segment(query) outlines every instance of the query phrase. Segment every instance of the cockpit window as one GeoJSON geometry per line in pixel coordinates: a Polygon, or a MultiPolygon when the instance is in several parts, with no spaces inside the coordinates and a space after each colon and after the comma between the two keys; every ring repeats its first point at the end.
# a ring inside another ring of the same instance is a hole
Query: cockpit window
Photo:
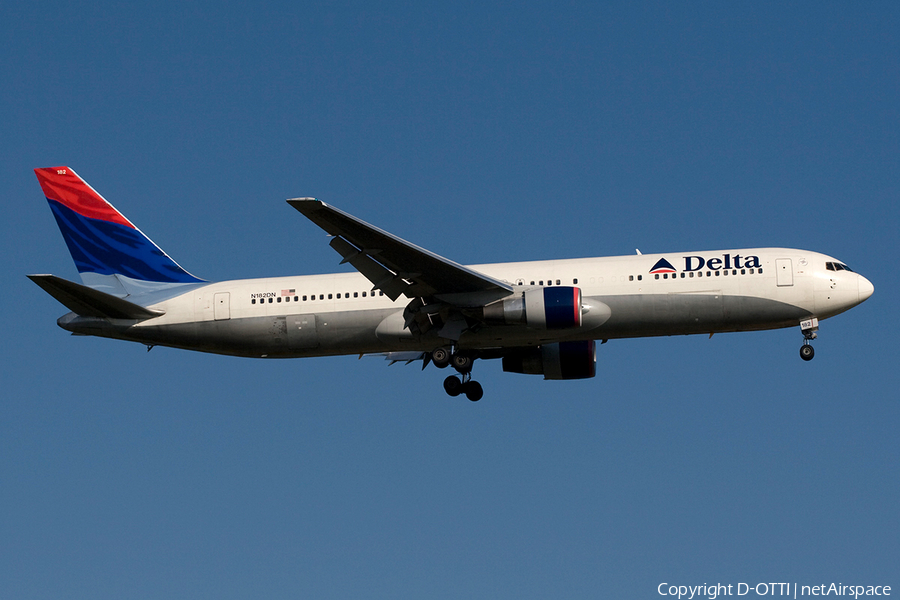
{"type": "Polygon", "coordinates": [[[840,271],[844,270],[848,271],[853,272],[847,265],[841,263],[835,262],[826,262],[826,269],[830,271],[840,271]]]}

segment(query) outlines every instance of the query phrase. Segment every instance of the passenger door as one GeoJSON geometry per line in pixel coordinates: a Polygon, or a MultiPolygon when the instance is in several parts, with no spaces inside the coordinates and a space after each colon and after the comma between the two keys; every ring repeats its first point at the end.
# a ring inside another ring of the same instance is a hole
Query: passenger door
{"type": "Polygon", "coordinates": [[[214,320],[226,320],[230,319],[230,292],[221,292],[214,295],[214,320]]]}
{"type": "Polygon", "coordinates": [[[777,286],[781,287],[793,285],[793,276],[792,263],[791,259],[783,258],[781,259],[776,259],[776,278],[777,286]]]}

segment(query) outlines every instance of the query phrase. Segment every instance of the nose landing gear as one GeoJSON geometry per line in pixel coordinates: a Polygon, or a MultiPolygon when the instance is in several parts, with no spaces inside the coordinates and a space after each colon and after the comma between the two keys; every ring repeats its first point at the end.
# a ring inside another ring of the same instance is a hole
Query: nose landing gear
{"type": "Polygon", "coordinates": [[[804,342],[800,349],[800,356],[805,361],[809,361],[814,358],[815,352],[810,342],[817,338],[818,324],[818,320],[815,316],[811,318],[801,321],[800,325],[804,338],[804,342]]]}

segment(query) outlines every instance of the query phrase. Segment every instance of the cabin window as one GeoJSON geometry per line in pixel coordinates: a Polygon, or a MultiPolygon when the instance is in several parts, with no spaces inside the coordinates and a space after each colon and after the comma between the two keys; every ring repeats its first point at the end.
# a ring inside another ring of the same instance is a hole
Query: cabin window
{"type": "Polygon", "coordinates": [[[573,279],[573,284],[578,284],[578,279],[576,278],[573,279]]]}
{"type": "Polygon", "coordinates": [[[659,280],[658,279],[660,278],[659,275],[660,274],[655,274],[655,279],[659,280]]]}

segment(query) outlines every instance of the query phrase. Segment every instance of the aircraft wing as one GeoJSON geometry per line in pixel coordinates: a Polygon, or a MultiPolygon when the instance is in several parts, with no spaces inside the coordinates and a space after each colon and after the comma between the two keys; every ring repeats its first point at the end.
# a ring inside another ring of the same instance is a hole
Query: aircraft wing
{"type": "Polygon", "coordinates": [[[394,301],[402,294],[410,298],[421,297],[433,297],[459,307],[481,306],[509,295],[513,290],[511,285],[458,264],[393,235],[313,198],[288,199],[289,204],[333,237],[330,244],[343,258],[342,264],[348,262],[373,283],[373,288],[381,290],[394,301]]]}

